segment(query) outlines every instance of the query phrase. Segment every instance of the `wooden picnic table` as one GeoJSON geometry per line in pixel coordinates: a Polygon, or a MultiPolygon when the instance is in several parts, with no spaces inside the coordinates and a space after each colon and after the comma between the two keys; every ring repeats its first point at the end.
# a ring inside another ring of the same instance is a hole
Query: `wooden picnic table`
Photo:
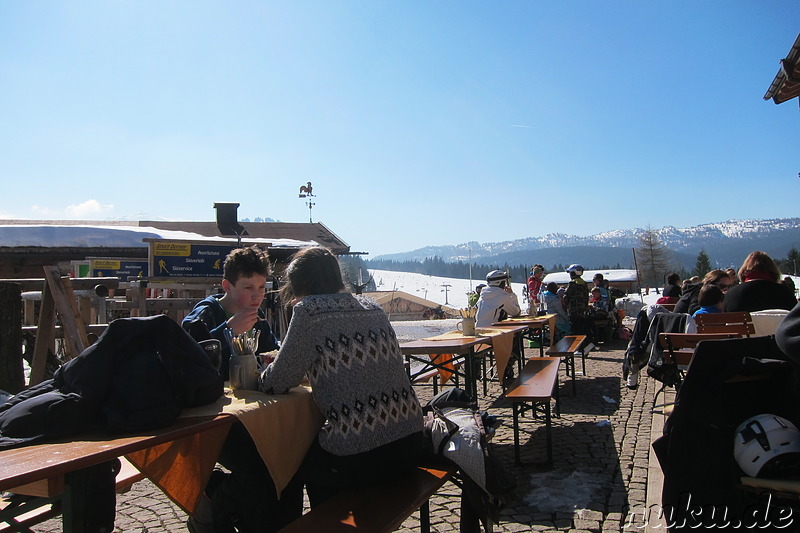
{"type": "Polygon", "coordinates": [[[58,441],[0,450],[0,491],[30,493],[31,484],[37,484],[63,491],[62,500],[64,532],[83,531],[82,517],[85,494],[81,493],[86,469],[123,456],[137,468],[188,514],[193,512],[212,471],[231,425],[238,419],[243,423],[253,437],[275,483],[279,494],[297,470],[308,448],[316,437],[323,420],[307,387],[297,387],[285,395],[271,396],[253,391],[226,392],[217,402],[201,407],[184,410],[181,418],[167,428],[128,435],[113,435],[106,432],[96,432],[58,441]]]}
{"type": "Polygon", "coordinates": [[[549,325],[550,335],[549,344],[553,347],[556,328],[556,314],[546,314],[541,316],[523,315],[515,317],[510,317],[500,322],[495,323],[494,325],[507,325],[509,324],[526,326],[530,332],[538,330],[539,332],[538,338],[540,351],[540,356],[544,356],[544,344],[543,329],[545,325],[549,325]]]}
{"type": "MultiPolygon", "coordinates": [[[[491,349],[495,358],[498,380],[502,378],[513,353],[515,335],[526,329],[526,326],[509,324],[505,324],[501,327],[477,328],[475,336],[465,336],[462,332],[455,330],[432,337],[401,343],[401,350],[408,360],[423,363],[423,369],[418,373],[423,373],[433,368],[437,368],[444,383],[453,374],[463,376],[465,380],[465,391],[472,399],[477,399],[477,376],[475,367],[478,355],[487,353],[491,349]],[[459,365],[460,360],[442,356],[451,355],[463,357],[463,365],[459,365]],[[463,374],[455,367],[464,366],[463,374]]],[[[482,376],[484,383],[484,394],[486,394],[486,380],[490,377],[482,376]]]]}
{"type": "MultiPolygon", "coordinates": [[[[478,346],[491,344],[490,338],[482,336],[465,336],[460,332],[450,332],[442,335],[406,342],[400,344],[401,351],[408,361],[422,363],[424,367],[420,374],[432,368],[438,369],[444,381],[451,375],[463,376],[465,381],[465,391],[470,398],[477,401],[477,394],[476,379],[474,373],[474,364],[478,346]],[[459,372],[456,358],[440,357],[444,355],[460,356],[463,360],[464,372],[459,372]]],[[[411,375],[412,381],[415,375],[411,375]]]]}

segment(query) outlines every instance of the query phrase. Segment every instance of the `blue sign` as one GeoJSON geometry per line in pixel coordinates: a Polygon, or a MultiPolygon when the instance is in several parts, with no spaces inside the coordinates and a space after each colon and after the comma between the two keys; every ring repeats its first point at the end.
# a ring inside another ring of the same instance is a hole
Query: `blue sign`
{"type": "Polygon", "coordinates": [[[210,244],[173,241],[151,241],[150,246],[150,255],[152,268],[150,275],[155,278],[183,278],[188,277],[221,278],[223,274],[223,263],[228,253],[236,247],[235,243],[210,244]]]}
{"type": "Polygon", "coordinates": [[[144,259],[139,260],[135,259],[90,259],[90,277],[116,277],[123,281],[127,281],[129,277],[148,277],[149,273],[149,264],[148,260],[144,259]]]}

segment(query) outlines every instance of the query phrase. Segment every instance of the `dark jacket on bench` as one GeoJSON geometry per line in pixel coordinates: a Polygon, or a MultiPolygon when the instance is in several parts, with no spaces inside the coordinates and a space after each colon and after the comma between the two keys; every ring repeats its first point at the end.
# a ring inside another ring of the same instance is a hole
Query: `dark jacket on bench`
{"type": "Polygon", "coordinates": [[[45,439],[74,435],[90,429],[105,428],[117,431],[137,431],[167,426],[179,416],[181,408],[203,405],[215,401],[223,392],[223,381],[200,346],[175,322],[164,314],[151,317],[119,319],[112,322],[96,343],[57,370],[53,379],[45,381],[14,396],[0,407],[0,448],[22,445],[45,439]]]}

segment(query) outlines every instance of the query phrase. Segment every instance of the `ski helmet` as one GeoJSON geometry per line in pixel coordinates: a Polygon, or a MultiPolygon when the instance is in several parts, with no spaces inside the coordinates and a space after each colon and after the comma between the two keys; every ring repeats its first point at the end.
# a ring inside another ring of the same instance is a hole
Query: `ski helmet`
{"type": "Polygon", "coordinates": [[[778,469],[785,470],[791,465],[795,467],[800,463],[800,432],[794,424],[786,419],[774,414],[760,414],[747,419],[738,426],[735,433],[734,450],[734,457],[739,466],[748,476],[755,477],[762,475],[768,475],[778,469]]]}
{"type": "Polygon", "coordinates": [[[494,270],[487,274],[486,279],[489,286],[493,286],[498,287],[502,285],[502,283],[506,281],[510,278],[506,271],[494,270]]]}
{"type": "Polygon", "coordinates": [[[578,276],[582,276],[584,272],[584,268],[579,264],[571,264],[566,270],[566,272],[570,273],[574,273],[578,276]]]}

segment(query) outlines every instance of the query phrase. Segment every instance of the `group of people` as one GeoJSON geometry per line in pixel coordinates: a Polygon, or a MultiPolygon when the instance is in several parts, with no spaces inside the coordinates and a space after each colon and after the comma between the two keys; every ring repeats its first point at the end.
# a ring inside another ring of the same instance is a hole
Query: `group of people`
{"type": "Polygon", "coordinates": [[[255,442],[241,423],[234,423],[217,461],[226,469],[215,471],[195,512],[186,524],[192,533],[275,532],[302,514],[304,486],[313,508],[342,490],[396,478],[416,465],[423,451],[423,412],[406,372],[396,335],[385,313],[374,301],[346,292],[337,258],[327,248],[309,247],[296,253],[283,274],[282,301],[291,304],[292,315],[282,343],[275,338],[260,306],[264,298],[270,266],[267,254],[255,246],[233,250],[226,258],[223,268],[222,294],[208,296],[183,319],[182,326],[198,341],[214,338],[221,342],[223,355],[219,373],[226,377],[231,337],[253,329],[260,331],[257,353],[279,350],[260,374],[258,390],[270,394],[284,394],[308,376],[315,402],[326,420],[293,480],[279,495],[275,490],[273,481],[256,448],[255,442]]]}
{"type": "Polygon", "coordinates": [[[669,275],[661,297],[656,303],[675,303],[674,312],[694,315],[708,313],[746,311],[751,312],[775,309],[791,310],[798,302],[791,278],[782,279],[780,271],[769,255],[761,251],[754,251],[747,256],[738,271],[731,268],[726,270],[716,269],[709,272],[700,280],[685,280],[679,288],[680,275],[674,273],[669,275]]]}
{"type": "MultiPolygon", "coordinates": [[[[556,314],[556,331],[554,337],[556,341],[568,334],[586,334],[594,338],[594,319],[607,317],[610,309],[610,301],[607,283],[602,274],[595,274],[591,289],[583,278],[584,268],[578,264],[572,264],[565,270],[570,276],[570,282],[564,287],[560,287],[554,282],[544,283],[544,266],[536,264],[531,269],[526,285],[529,304],[529,313],[536,313],[542,306],[547,314],[556,314]]],[[[507,316],[516,316],[522,312],[516,296],[511,289],[509,276],[506,272],[495,270],[486,275],[487,285],[480,291],[475,303],[477,307],[476,327],[487,327],[507,316]]]]}
{"type": "MultiPolygon", "coordinates": [[[[269,394],[284,394],[307,377],[314,391],[313,398],[326,420],[293,481],[279,495],[250,435],[239,422],[232,427],[218,461],[226,470],[215,471],[188,526],[191,532],[275,531],[301,515],[304,486],[313,508],[341,490],[397,477],[417,463],[422,452],[423,426],[422,410],[406,372],[396,336],[386,314],[374,301],[346,292],[337,258],[326,248],[312,247],[297,252],[283,273],[282,301],[291,305],[291,319],[282,343],[275,337],[261,307],[271,273],[268,255],[256,247],[234,249],[226,258],[223,268],[222,294],[206,297],[183,319],[182,326],[197,340],[217,339],[223,348],[219,373],[226,378],[231,350],[230,338],[253,329],[259,331],[257,353],[278,352],[274,359],[267,358],[259,379],[259,390],[269,394]],[[380,414],[387,409],[394,413],[390,420],[380,414]]],[[[793,291],[782,282],[776,265],[767,254],[757,251],[748,255],[737,274],[715,269],[696,282],[679,286],[680,276],[670,274],[663,296],[675,302],[675,313],[702,313],[794,308],[798,301],[793,291]]],[[[595,276],[592,287],[583,279],[584,267],[574,263],[565,270],[571,278],[566,287],[544,282],[544,267],[535,264],[526,283],[532,310],[544,305],[547,312],[556,314],[557,337],[567,334],[591,334],[591,317],[609,310],[609,290],[601,273],[595,276]]],[[[477,299],[476,327],[485,327],[522,312],[506,271],[490,271],[477,299]]]]}

